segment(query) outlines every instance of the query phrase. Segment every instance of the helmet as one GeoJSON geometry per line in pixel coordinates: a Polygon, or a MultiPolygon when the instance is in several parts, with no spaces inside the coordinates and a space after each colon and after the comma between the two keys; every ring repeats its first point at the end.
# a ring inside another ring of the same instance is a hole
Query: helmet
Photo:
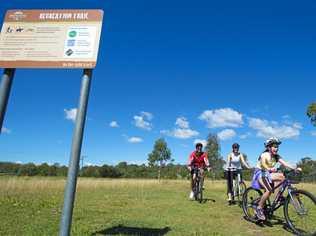
{"type": "Polygon", "coordinates": [[[281,145],[280,144],[282,143],[279,139],[275,137],[272,137],[268,139],[264,142],[265,147],[268,147],[272,145],[273,144],[281,145]]]}
{"type": "Polygon", "coordinates": [[[202,149],[203,145],[202,143],[196,143],[196,147],[195,145],[196,149],[197,147],[201,147],[202,149]]]}
{"type": "Polygon", "coordinates": [[[236,148],[239,149],[240,145],[238,143],[234,143],[232,146],[232,148],[236,148]]]}

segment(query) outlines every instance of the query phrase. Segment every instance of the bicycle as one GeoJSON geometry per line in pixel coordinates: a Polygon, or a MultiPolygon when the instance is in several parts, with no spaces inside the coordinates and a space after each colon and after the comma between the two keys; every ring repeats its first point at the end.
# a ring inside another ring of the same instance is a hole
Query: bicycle
{"type": "MultiPolygon", "coordinates": [[[[266,219],[271,219],[274,212],[282,206],[285,219],[287,225],[296,235],[316,235],[316,197],[310,192],[293,187],[292,184],[298,183],[301,175],[296,171],[284,171],[285,180],[276,186],[274,189],[280,188],[271,205],[269,198],[266,202],[263,209],[266,219]],[[287,196],[283,196],[284,192],[287,192],[287,196]]],[[[244,214],[249,221],[256,223],[260,222],[256,215],[255,211],[263,193],[260,190],[248,187],[243,195],[243,201],[242,206],[244,214]]]]}
{"type": "Polygon", "coordinates": [[[195,166],[192,168],[193,172],[193,188],[194,198],[195,200],[200,202],[201,203],[203,199],[203,178],[201,170],[201,168],[199,168],[196,166],[195,166]]]}
{"type": "MultiPolygon", "coordinates": [[[[246,189],[246,185],[244,181],[241,178],[241,170],[236,170],[238,169],[231,167],[227,167],[228,170],[226,171],[235,173],[237,174],[233,174],[232,179],[233,177],[232,186],[232,201],[234,201],[236,196],[237,200],[238,198],[238,202],[242,202],[242,198],[243,194],[244,193],[246,189]]],[[[229,177],[229,172],[228,175],[229,177]]]]}

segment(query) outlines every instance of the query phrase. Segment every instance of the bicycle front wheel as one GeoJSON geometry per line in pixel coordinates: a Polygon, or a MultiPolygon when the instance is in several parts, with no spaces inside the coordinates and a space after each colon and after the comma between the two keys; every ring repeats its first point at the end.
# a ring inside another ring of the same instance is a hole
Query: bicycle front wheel
{"type": "Polygon", "coordinates": [[[293,230],[295,234],[302,235],[316,235],[316,197],[312,194],[306,191],[302,190],[293,190],[288,196],[285,202],[284,207],[284,215],[287,223],[291,230],[293,230]]]}
{"type": "Polygon", "coordinates": [[[201,203],[203,199],[203,181],[204,180],[200,179],[198,187],[198,191],[197,200],[201,203]]]}
{"type": "Polygon", "coordinates": [[[198,200],[199,188],[199,181],[196,179],[194,182],[193,190],[194,194],[194,199],[197,200],[198,200]]]}
{"type": "Polygon", "coordinates": [[[243,195],[246,189],[246,185],[243,181],[239,183],[238,188],[238,201],[242,202],[243,201],[242,197],[243,199],[243,195]]]}

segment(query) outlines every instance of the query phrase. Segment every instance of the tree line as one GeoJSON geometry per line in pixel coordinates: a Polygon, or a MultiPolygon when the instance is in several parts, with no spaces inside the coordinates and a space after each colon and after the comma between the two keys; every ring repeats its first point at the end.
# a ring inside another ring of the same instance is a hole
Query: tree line
{"type": "MultiPolygon", "coordinates": [[[[135,164],[129,164],[126,162],[121,162],[114,166],[106,165],[98,166],[94,165],[82,167],[79,171],[79,176],[85,177],[108,178],[157,178],[157,174],[159,167],[155,166],[150,166],[143,164],[139,165],[135,164]]],[[[22,164],[7,162],[0,162],[0,175],[30,176],[67,176],[68,167],[56,163],[52,165],[45,163],[38,165],[32,163],[22,164]]],[[[161,173],[161,178],[172,179],[183,179],[187,178],[188,172],[185,165],[169,163],[162,168],[161,173]]]]}
{"type": "MultiPolygon", "coordinates": [[[[121,162],[116,165],[88,166],[82,167],[79,172],[79,176],[85,177],[108,178],[128,178],[171,179],[189,179],[189,173],[185,164],[174,164],[174,160],[171,158],[172,154],[165,140],[161,138],[156,141],[153,147],[153,151],[148,154],[148,165],[143,164],[139,165],[135,164],[129,164],[126,162],[121,162]]],[[[34,163],[22,164],[6,162],[0,162],[0,174],[23,176],[67,176],[68,167],[57,163],[50,165],[46,163],[35,165],[34,163]]],[[[217,135],[209,134],[205,150],[207,152],[212,171],[206,174],[209,178],[216,179],[221,179],[225,178],[223,167],[225,163],[224,159],[220,154],[220,144],[218,140],[217,135]]],[[[303,169],[303,180],[310,182],[316,182],[316,161],[309,157],[304,157],[296,164],[303,169]]],[[[253,170],[243,170],[243,178],[250,181],[253,171],[253,170]]],[[[246,160],[248,155],[244,154],[246,160]]]]}
{"type": "MultiPolygon", "coordinates": [[[[160,168],[160,179],[189,179],[189,173],[186,165],[169,163],[162,167],[145,165],[129,164],[126,162],[121,162],[114,166],[109,165],[95,166],[85,166],[79,170],[79,176],[84,177],[107,178],[132,178],[155,179],[159,178],[157,174],[160,168]]],[[[66,177],[67,175],[68,168],[65,166],[57,164],[49,165],[45,163],[36,166],[34,163],[21,164],[6,162],[0,162],[0,175],[30,176],[57,176],[66,177]]],[[[311,159],[310,157],[305,157],[300,160],[297,165],[303,169],[302,177],[304,182],[316,182],[316,161],[311,159]]],[[[223,168],[210,171],[212,172],[207,172],[207,177],[211,179],[224,179],[225,177],[223,168]]],[[[252,176],[253,170],[244,169],[243,172],[243,179],[250,180],[252,176]]]]}

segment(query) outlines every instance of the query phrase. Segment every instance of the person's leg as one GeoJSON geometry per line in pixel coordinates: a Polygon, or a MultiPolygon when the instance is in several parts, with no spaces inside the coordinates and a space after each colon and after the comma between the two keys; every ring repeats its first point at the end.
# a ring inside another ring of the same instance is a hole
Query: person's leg
{"type": "Polygon", "coordinates": [[[264,205],[266,201],[270,196],[273,189],[271,185],[270,186],[266,177],[263,177],[259,179],[260,186],[261,185],[265,190],[265,191],[261,197],[260,202],[259,200],[258,206],[256,210],[256,214],[259,219],[261,220],[265,220],[266,218],[264,213],[263,210],[264,205]]]}
{"type": "Polygon", "coordinates": [[[204,179],[205,175],[204,170],[203,168],[200,168],[201,178],[203,184],[202,187],[204,187],[204,179]]]}
{"type": "Polygon", "coordinates": [[[236,194],[239,194],[235,192],[237,190],[233,188],[235,188],[236,181],[238,181],[237,176],[237,172],[235,169],[232,173],[232,181],[231,181],[232,183],[231,188],[232,198],[233,202],[235,200],[234,198],[236,194]]]}
{"type": "Polygon", "coordinates": [[[232,171],[227,171],[227,189],[228,201],[230,202],[232,199],[232,184],[233,178],[232,171]]]}
{"type": "Polygon", "coordinates": [[[194,178],[195,175],[193,170],[191,170],[190,177],[191,175],[190,180],[191,189],[190,193],[189,198],[192,199],[194,198],[193,187],[194,189],[194,184],[195,176],[194,178]]]}
{"type": "Polygon", "coordinates": [[[259,208],[263,208],[264,206],[264,204],[271,194],[273,190],[273,189],[270,183],[266,183],[269,181],[264,177],[262,178],[260,178],[259,181],[260,185],[265,189],[265,191],[262,196],[258,204],[259,208]]]}
{"type": "MultiPolygon", "coordinates": [[[[274,184],[274,186],[278,186],[279,184],[285,180],[285,178],[283,174],[284,173],[271,173],[271,178],[274,184]]],[[[276,190],[278,191],[281,189],[279,188],[276,190]]],[[[277,192],[276,193],[277,195],[277,192]]]]}
{"type": "Polygon", "coordinates": [[[229,171],[226,171],[225,174],[227,186],[227,192],[226,190],[227,194],[227,196],[229,192],[230,194],[230,190],[229,177],[229,171]]]}
{"type": "Polygon", "coordinates": [[[238,172],[240,175],[240,182],[242,182],[243,181],[242,170],[238,170],[238,172]]]}

